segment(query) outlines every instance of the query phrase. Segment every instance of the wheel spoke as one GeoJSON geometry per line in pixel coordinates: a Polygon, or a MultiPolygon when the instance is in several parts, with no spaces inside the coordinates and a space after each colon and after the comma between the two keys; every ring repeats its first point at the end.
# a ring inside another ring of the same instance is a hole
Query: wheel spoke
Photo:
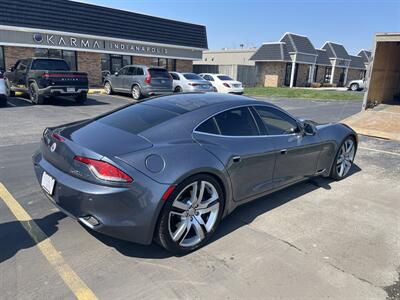
{"type": "Polygon", "coordinates": [[[352,151],[354,145],[353,144],[350,140],[346,151],[347,155],[348,154],[352,151]]]}
{"type": "Polygon", "coordinates": [[[209,213],[209,212],[218,211],[219,207],[219,203],[217,201],[215,204],[211,205],[208,207],[201,209],[198,210],[200,214],[201,215],[209,213]]]}
{"type": "Polygon", "coordinates": [[[185,232],[190,230],[190,221],[188,219],[184,219],[180,224],[178,227],[178,228],[173,235],[173,241],[178,241],[182,236],[185,232]]]}
{"type": "Polygon", "coordinates": [[[174,201],[172,206],[179,209],[184,211],[188,210],[190,206],[187,204],[177,200],[174,201]]]}
{"type": "Polygon", "coordinates": [[[200,224],[198,223],[196,219],[194,219],[194,221],[192,223],[193,226],[197,236],[202,240],[204,239],[205,235],[204,231],[200,224]]]}
{"type": "Polygon", "coordinates": [[[198,191],[198,184],[196,181],[192,186],[190,202],[192,206],[196,204],[198,201],[197,193],[198,191]]]}
{"type": "Polygon", "coordinates": [[[344,156],[342,155],[340,155],[338,160],[337,161],[337,165],[341,164],[343,162],[344,158],[344,156]]]}

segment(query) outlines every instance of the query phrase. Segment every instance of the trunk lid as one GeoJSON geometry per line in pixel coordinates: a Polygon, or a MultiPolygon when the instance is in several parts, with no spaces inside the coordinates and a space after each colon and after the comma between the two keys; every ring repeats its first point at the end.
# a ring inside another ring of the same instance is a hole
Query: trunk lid
{"type": "Polygon", "coordinates": [[[88,85],[88,78],[87,74],[83,72],[67,71],[47,71],[43,72],[42,77],[57,86],[84,86],[88,85]]]}

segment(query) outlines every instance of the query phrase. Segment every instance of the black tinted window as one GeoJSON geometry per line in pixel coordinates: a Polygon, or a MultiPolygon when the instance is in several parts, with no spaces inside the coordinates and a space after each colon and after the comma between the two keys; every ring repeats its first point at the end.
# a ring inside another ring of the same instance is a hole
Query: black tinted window
{"type": "Polygon", "coordinates": [[[170,76],[167,70],[165,69],[158,69],[152,68],[154,69],[149,69],[149,72],[151,76],[155,78],[159,78],[170,79],[170,76]]]}
{"type": "Polygon", "coordinates": [[[136,75],[144,75],[144,71],[143,70],[140,66],[139,68],[138,66],[136,75]]]}
{"type": "Polygon", "coordinates": [[[68,64],[63,60],[53,60],[39,59],[35,59],[33,63],[31,69],[34,70],[50,70],[59,71],[68,71],[70,70],[68,64]]]}
{"type": "Polygon", "coordinates": [[[220,76],[216,76],[222,81],[233,81],[233,79],[231,77],[224,75],[220,76]]]}
{"type": "Polygon", "coordinates": [[[212,118],[204,122],[198,127],[197,127],[196,131],[205,133],[216,134],[220,134],[220,133],[216,125],[214,118],[212,118]]]}
{"type": "Polygon", "coordinates": [[[298,126],[296,121],[292,118],[286,114],[274,108],[256,106],[255,108],[262,120],[267,129],[268,134],[272,135],[289,134],[294,133],[298,131],[298,126]]]}
{"type": "Polygon", "coordinates": [[[238,108],[234,109],[218,114],[215,118],[222,135],[235,136],[251,136],[259,134],[256,125],[252,116],[248,108],[244,107],[245,108],[238,108]]]}
{"type": "Polygon", "coordinates": [[[172,112],[155,107],[143,104],[136,104],[117,111],[98,120],[100,122],[123,130],[135,134],[137,134],[166,121],[173,118],[178,115],[172,112]]]}
{"type": "Polygon", "coordinates": [[[127,71],[127,74],[125,75],[136,75],[137,71],[137,68],[135,67],[129,67],[127,71]]]}
{"type": "Polygon", "coordinates": [[[180,80],[178,75],[174,73],[170,73],[171,77],[172,75],[173,80],[180,80]]]}
{"type": "Polygon", "coordinates": [[[209,75],[204,75],[204,77],[203,78],[208,81],[214,81],[213,77],[209,75]]]}
{"type": "Polygon", "coordinates": [[[117,74],[122,75],[127,75],[128,71],[128,68],[123,68],[117,72],[119,73],[117,74]]]}

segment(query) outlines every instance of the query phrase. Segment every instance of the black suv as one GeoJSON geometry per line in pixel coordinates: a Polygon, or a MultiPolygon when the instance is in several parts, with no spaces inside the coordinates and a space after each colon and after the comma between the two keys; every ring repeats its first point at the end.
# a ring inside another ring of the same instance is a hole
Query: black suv
{"type": "Polygon", "coordinates": [[[5,73],[5,77],[9,96],[14,96],[16,92],[28,93],[33,104],[43,104],[48,97],[55,96],[73,96],[77,103],[84,103],[87,97],[89,86],[87,73],[71,71],[66,61],[61,59],[41,58],[29,58],[20,60],[5,73]]]}

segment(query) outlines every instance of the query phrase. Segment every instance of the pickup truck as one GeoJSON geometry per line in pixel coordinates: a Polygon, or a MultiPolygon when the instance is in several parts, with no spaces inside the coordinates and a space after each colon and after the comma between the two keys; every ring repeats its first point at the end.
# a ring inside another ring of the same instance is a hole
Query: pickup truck
{"type": "Polygon", "coordinates": [[[89,86],[87,73],[81,72],[71,71],[66,61],[61,59],[45,58],[27,58],[18,60],[15,65],[8,70],[5,74],[6,83],[9,96],[15,96],[15,92],[20,92],[29,94],[32,104],[44,104],[47,99],[53,96],[72,96],[79,105],[86,102],[89,86]]]}

